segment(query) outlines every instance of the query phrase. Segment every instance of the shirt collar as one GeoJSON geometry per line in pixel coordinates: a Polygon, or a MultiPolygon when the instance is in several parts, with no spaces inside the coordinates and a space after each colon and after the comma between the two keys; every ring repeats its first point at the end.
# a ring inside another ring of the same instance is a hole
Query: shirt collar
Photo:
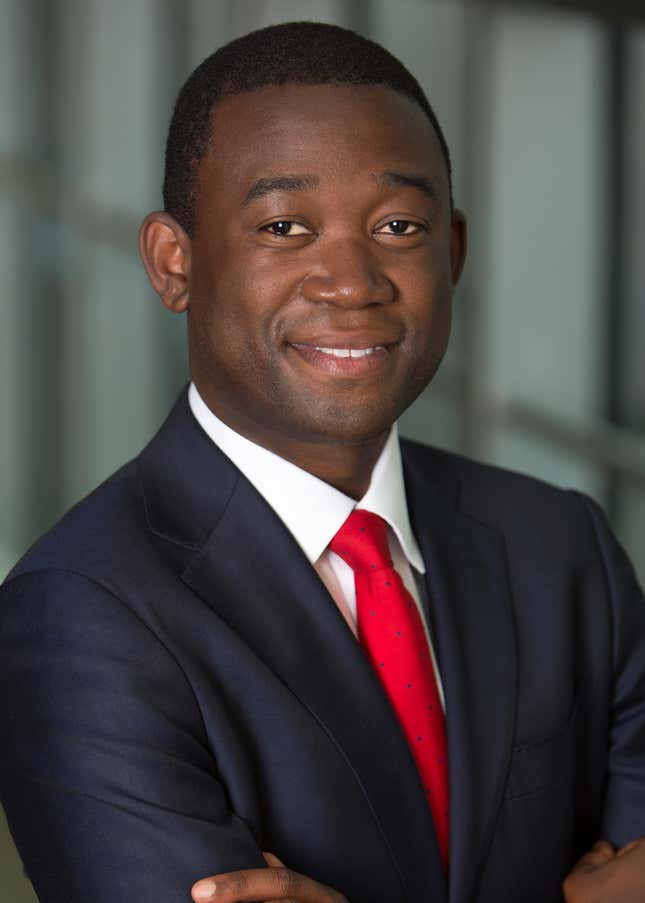
{"type": "Polygon", "coordinates": [[[425,566],[410,524],[406,499],[397,424],[394,422],[387,440],[373,470],[370,484],[366,493],[356,506],[381,516],[394,531],[408,561],[418,572],[425,573],[425,566]]]}
{"type": "Polygon", "coordinates": [[[324,552],[333,537],[356,506],[380,515],[393,529],[410,564],[422,574],[426,570],[410,525],[405,494],[397,425],[393,424],[387,440],[374,468],[369,488],[358,502],[317,477],[234,431],[213,414],[201,397],[195,385],[191,383],[189,390],[189,403],[193,414],[204,431],[248,479],[286,525],[310,562],[314,564],[324,552]]]}

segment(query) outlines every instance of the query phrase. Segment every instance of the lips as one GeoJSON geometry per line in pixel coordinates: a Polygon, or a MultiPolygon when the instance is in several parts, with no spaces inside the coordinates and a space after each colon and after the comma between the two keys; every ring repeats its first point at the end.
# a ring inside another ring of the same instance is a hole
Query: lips
{"type": "Polygon", "coordinates": [[[392,335],[392,332],[366,331],[343,331],[323,333],[316,333],[288,339],[289,344],[297,346],[307,346],[322,349],[361,350],[380,347],[387,348],[397,343],[399,336],[392,335]]]}
{"type": "Polygon", "coordinates": [[[382,336],[365,336],[350,338],[346,336],[318,336],[305,342],[290,342],[289,346],[310,366],[321,372],[335,376],[350,377],[359,377],[379,370],[389,361],[391,349],[395,343],[382,336]]]}
{"type": "Polygon", "coordinates": [[[323,347],[315,346],[315,350],[337,357],[345,358],[350,357],[355,358],[359,358],[373,354],[377,351],[381,350],[385,350],[384,346],[380,345],[379,346],[375,346],[358,349],[351,348],[323,347]]]}

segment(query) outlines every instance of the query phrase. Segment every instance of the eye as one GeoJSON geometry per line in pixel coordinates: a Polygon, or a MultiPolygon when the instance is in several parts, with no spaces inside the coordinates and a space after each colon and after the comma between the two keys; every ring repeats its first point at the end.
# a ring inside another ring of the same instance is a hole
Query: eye
{"type": "Polygon", "coordinates": [[[415,235],[422,231],[425,231],[426,227],[421,223],[400,219],[392,220],[375,230],[379,234],[403,236],[408,236],[415,235]]]}
{"type": "Polygon", "coordinates": [[[300,223],[288,220],[278,220],[261,227],[261,230],[277,237],[283,237],[307,235],[311,234],[310,230],[300,223]]]}

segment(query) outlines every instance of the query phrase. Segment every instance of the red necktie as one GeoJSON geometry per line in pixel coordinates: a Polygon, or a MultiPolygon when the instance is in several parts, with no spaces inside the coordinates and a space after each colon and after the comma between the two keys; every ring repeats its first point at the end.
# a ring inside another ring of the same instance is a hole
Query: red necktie
{"type": "Polygon", "coordinates": [[[443,862],[447,866],[448,850],[448,777],[444,714],[439,696],[430,652],[418,608],[393,566],[388,547],[386,522],[377,515],[355,508],[331,542],[329,547],[355,571],[358,634],[360,641],[371,662],[396,713],[413,755],[430,805],[443,862]]]}

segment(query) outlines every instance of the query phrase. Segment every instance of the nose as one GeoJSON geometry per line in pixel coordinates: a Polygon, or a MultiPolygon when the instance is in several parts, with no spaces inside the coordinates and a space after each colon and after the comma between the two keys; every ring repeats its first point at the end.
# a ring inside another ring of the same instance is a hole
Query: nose
{"type": "Polygon", "coordinates": [[[301,285],[302,294],[307,300],[318,303],[325,303],[352,308],[359,308],[374,304],[388,304],[394,299],[395,289],[393,284],[384,272],[373,250],[361,240],[329,242],[323,249],[322,242],[316,249],[319,255],[314,265],[301,285]]]}

